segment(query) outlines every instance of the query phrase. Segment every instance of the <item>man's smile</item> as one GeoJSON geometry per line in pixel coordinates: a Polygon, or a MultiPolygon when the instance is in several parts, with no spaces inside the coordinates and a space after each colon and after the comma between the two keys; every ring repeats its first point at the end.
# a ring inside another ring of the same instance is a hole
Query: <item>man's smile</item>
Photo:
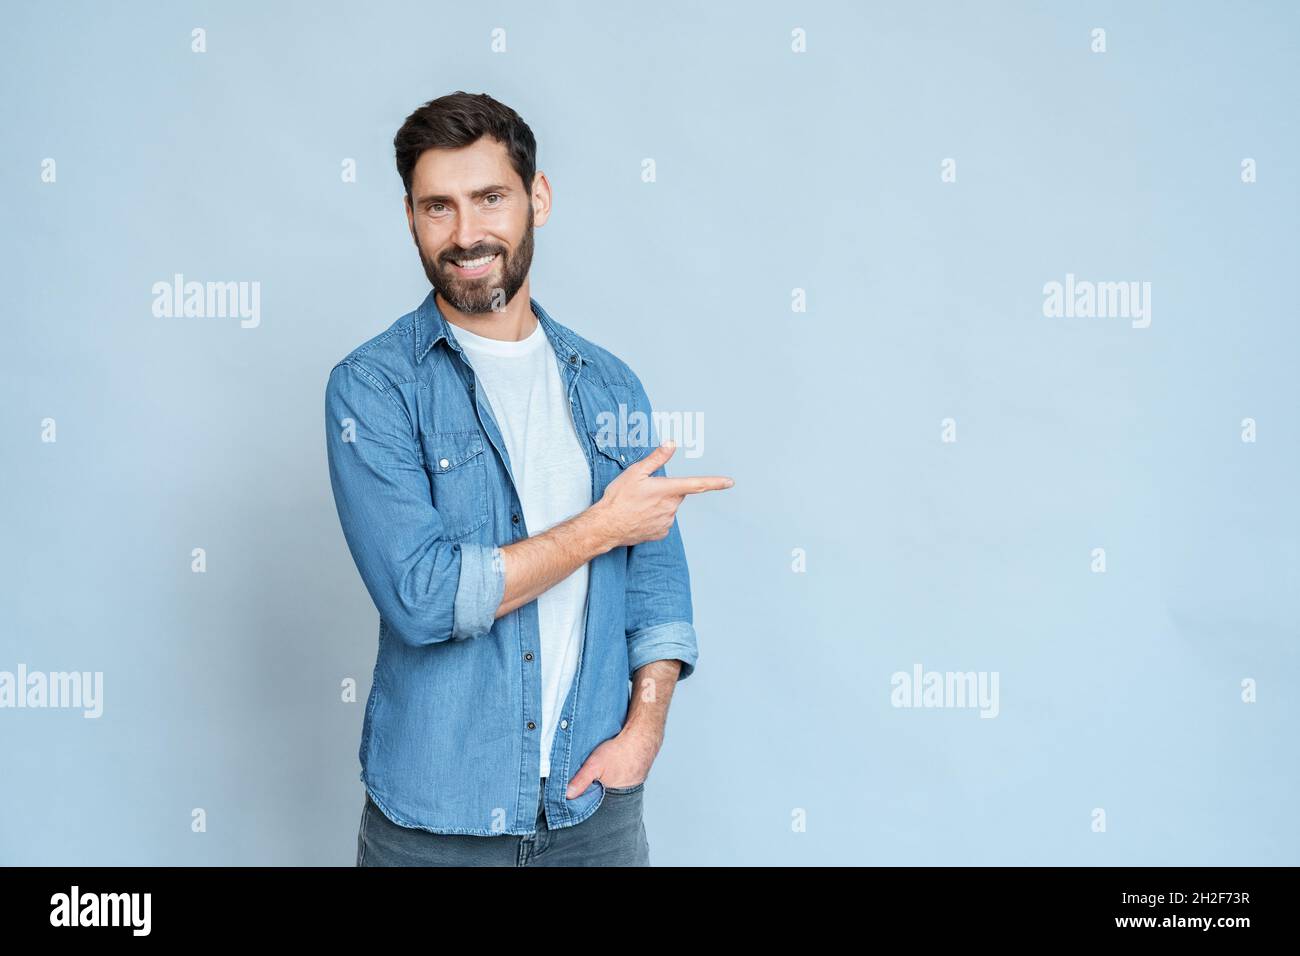
{"type": "Polygon", "coordinates": [[[470,278],[482,275],[489,271],[498,258],[499,253],[470,259],[460,260],[449,260],[456,273],[461,277],[470,278]]]}

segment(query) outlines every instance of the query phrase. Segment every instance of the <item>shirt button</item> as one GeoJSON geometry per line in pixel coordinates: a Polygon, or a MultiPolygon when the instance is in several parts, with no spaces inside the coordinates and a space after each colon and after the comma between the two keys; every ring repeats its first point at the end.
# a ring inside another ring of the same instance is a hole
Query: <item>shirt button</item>
{"type": "Polygon", "coordinates": [[[531,730],[535,729],[536,724],[532,721],[527,721],[527,729],[531,730]]]}
{"type": "Polygon", "coordinates": [[[448,459],[442,458],[439,463],[441,468],[445,469],[448,468],[450,463],[448,459]]]}
{"type": "Polygon", "coordinates": [[[625,454],[620,454],[620,460],[625,461],[626,461],[626,459],[625,454]]]}
{"type": "Polygon", "coordinates": [[[526,652],[524,655],[524,659],[527,661],[532,661],[534,656],[532,652],[526,652]]]}
{"type": "Polygon", "coordinates": [[[562,720],[560,724],[561,729],[566,729],[568,725],[568,721],[566,720],[562,720]]]}
{"type": "Polygon", "coordinates": [[[520,519],[518,514],[512,514],[512,523],[518,524],[520,519]]]}

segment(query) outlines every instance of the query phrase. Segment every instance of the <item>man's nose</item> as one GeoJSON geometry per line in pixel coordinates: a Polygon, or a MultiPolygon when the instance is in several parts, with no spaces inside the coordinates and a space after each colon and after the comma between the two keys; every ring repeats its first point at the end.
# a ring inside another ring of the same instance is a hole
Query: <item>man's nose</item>
{"type": "Polygon", "coordinates": [[[472,206],[458,217],[454,238],[460,249],[469,250],[485,238],[485,232],[477,210],[472,206]]]}

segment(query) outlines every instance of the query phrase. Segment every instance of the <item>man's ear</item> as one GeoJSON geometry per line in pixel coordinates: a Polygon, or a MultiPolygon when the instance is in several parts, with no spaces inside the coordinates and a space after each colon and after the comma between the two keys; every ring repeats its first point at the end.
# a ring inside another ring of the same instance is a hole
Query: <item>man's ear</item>
{"type": "Polygon", "coordinates": [[[542,171],[538,170],[534,175],[534,186],[529,198],[533,206],[534,226],[539,227],[545,224],[550,214],[552,203],[552,196],[551,189],[548,179],[542,171]]]}
{"type": "Polygon", "coordinates": [[[404,206],[408,222],[408,226],[412,239],[417,242],[415,232],[414,226],[413,209],[409,193],[404,196],[404,206]]]}

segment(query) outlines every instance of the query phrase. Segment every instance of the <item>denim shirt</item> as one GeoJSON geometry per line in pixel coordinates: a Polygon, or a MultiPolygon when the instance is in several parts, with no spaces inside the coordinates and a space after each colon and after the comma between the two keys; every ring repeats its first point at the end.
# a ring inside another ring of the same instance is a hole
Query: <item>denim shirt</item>
{"type": "MultiPolygon", "coordinates": [[[[339,520],[355,565],[379,613],[378,652],[360,738],[361,778],[375,804],[396,824],[442,833],[482,835],[534,834],[538,802],[542,701],[539,625],[536,600],[494,620],[505,589],[500,547],[529,536],[503,439],[481,386],[430,292],[421,306],[354,350],[330,370],[325,397],[328,467],[339,520]]],[[[569,781],[597,745],[619,734],[627,716],[633,672],[656,659],[680,660],[679,680],[691,676],[698,658],[688,571],[677,521],[665,538],[613,549],[590,560],[584,639],[572,685],[559,713],[543,800],[549,828],[574,826],[596,812],[606,793],[599,780],[571,800],[565,796],[569,781]]],[[[530,305],[554,349],[570,400],[573,421],[590,466],[593,502],[623,469],[654,450],[651,432],[617,424],[654,419],[642,382],[622,360],[553,320],[533,298],[530,305]]]]}

